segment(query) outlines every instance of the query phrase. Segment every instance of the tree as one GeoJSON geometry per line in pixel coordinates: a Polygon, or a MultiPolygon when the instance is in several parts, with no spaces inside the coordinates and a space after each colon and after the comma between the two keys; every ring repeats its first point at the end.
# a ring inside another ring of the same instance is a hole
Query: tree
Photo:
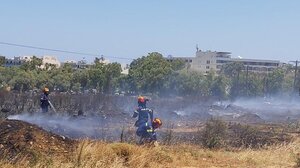
{"type": "Polygon", "coordinates": [[[236,78],[240,73],[243,69],[245,69],[244,65],[240,62],[231,62],[233,63],[229,63],[222,66],[221,72],[225,75],[231,78],[236,78]]]}
{"type": "Polygon", "coordinates": [[[104,64],[102,63],[97,63],[91,67],[88,71],[89,80],[88,82],[88,86],[91,88],[95,88],[102,92],[103,90],[104,83],[105,79],[105,74],[104,69],[105,71],[104,64]]]}
{"type": "Polygon", "coordinates": [[[25,70],[26,71],[30,71],[35,70],[40,68],[42,64],[42,59],[40,58],[35,57],[37,56],[33,56],[31,60],[26,62],[22,65],[21,64],[21,69],[25,70]]]}
{"type": "Polygon", "coordinates": [[[117,90],[126,91],[124,92],[129,92],[131,89],[131,81],[129,80],[129,76],[124,74],[121,74],[116,80],[116,86],[115,86],[117,90]]]}
{"type": "Polygon", "coordinates": [[[62,71],[58,71],[58,73],[53,76],[52,77],[50,81],[51,86],[56,90],[63,92],[65,92],[69,90],[70,90],[71,86],[71,82],[70,84],[71,79],[70,74],[65,73],[62,71]]]}
{"type": "Polygon", "coordinates": [[[129,75],[131,80],[133,80],[134,87],[133,87],[135,90],[140,92],[143,91],[157,94],[163,89],[164,83],[167,80],[168,76],[172,71],[171,65],[160,53],[154,52],[153,53],[149,53],[148,56],[136,59],[130,64],[129,75]]]}
{"type": "Polygon", "coordinates": [[[227,88],[229,84],[228,80],[224,75],[220,75],[218,76],[217,76],[215,80],[213,82],[210,91],[211,89],[212,96],[218,97],[219,99],[223,99],[227,97],[227,88]]]}
{"type": "Polygon", "coordinates": [[[4,56],[0,56],[0,66],[4,65],[5,63],[5,57],[4,56]]]}
{"type": "Polygon", "coordinates": [[[71,84],[72,82],[72,88],[74,84],[79,83],[83,90],[86,88],[87,88],[89,81],[89,77],[90,79],[89,75],[88,70],[84,69],[79,69],[81,70],[77,70],[72,73],[71,82],[72,80],[71,84]]]}
{"type": "Polygon", "coordinates": [[[19,70],[15,76],[8,82],[10,86],[12,86],[14,90],[20,91],[21,92],[32,89],[34,88],[36,80],[35,82],[33,74],[32,72],[28,72],[22,71],[19,70]]]}
{"type": "Polygon", "coordinates": [[[210,94],[209,91],[209,85],[208,81],[205,76],[201,73],[194,71],[189,72],[183,71],[182,70],[178,77],[177,84],[177,89],[179,94],[185,96],[207,96],[210,94]]]}
{"type": "Polygon", "coordinates": [[[245,69],[244,65],[240,62],[233,62],[223,65],[223,66],[221,70],[222,73],[230,79],[231,83],[231,87],[230,94],[232,98],[236,98],[234,97],[240,96],[240,91],[242,88],[240,84],[241,83],[240,78],[241,80],[240,75],[242,70],[245,69]]]}
{"type": "Polygon", "coordinates": [[[284,70],[279,68],[278,68],[268,75],[268,89],[267,89],[270,95],[271,94],[276,94],[280,92],[282,90],[284,78],[284,70]]]}
{"type": "Polygon", "coordinates": [[[186,65],[184,61],[182,60],[174,60],[171,62],[171,66],[172,70],[176,71],[181,70],[186,67],[184,66],[186,65]]]}
{"type": "Polygon", "coordinates": [[[122,69],[120,64],[118,63],[109,63],[111,64],[104,65],[105,78],[104,89],[104,93],[112,93],[112,88],[116,87],[116,82],[118,77],[120,77],[122,69]]]}
{"type": "Polygon", "coordinates": [[[44,69],[47,70],[51,70],[57,68],[55,64],[52,64],[46,63],[44,69]]]}

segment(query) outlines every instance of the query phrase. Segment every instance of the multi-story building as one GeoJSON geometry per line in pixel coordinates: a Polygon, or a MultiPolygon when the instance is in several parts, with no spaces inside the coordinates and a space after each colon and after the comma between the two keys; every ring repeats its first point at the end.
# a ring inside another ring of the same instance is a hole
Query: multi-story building
{"type": "Polygon", "coordinates": [[[4,66],[7,67],[20,66],[26,61],[20,57],[15,57],[13,58],[5,58],[5,61],[4,66]]]}
{"type": "Polygon", "coordinates": [[[206,74],[207,73],[211,70],[218,72],[220,71],[223,65],[228,63],[235,62],[239,62],[243,64],[249,71],[256,72],[268,72],[273,70],[281,65],[280,61],[274,60],[267,60],[253,59],[231,58],[231,53],[229,52],[206,51],[197,50],[196,55],[195,57],[173,57],[171,56],[167,57],[168,62],[169,61],[178,60],[182,60],[187,63],[187,68],[191,70],[202,72],[206,74]]]}
{"type": "MultiPolygon", "coordinates": [[[[19,57],[9,58],[5,58],[5,62],[4,66],[7,67],[20,66],[26,62],[31,61],[33,57],[34,56],[17,56],[19,57]]],[[[42,59],[42,63],[41,68],[44,68],[46,64],[51,64],[57,66],[55,67],[60,67],[60,63],[57,59],[56,57],[52,56],[43,56],[42,59]]]]}
{"type": "Polygon", "coordinates": [[[41,68],[45,68],[46,64],[56,65],[54,66],[59,67],[60,67],[61,64],[59,60],[54,56],[43,56],[42,59],[42,63],[41,68]]]}

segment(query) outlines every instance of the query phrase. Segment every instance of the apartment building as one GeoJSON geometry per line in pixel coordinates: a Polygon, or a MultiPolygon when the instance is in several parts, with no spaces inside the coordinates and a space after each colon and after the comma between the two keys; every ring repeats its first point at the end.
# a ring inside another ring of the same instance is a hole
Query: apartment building
{"type": "Polygon", "coordinates": [[[174,57],[170,56],[166,58],[169,61],[178,60],[182,60],[187,63],[187,68],[191,70],[202,72],[206,74],[207,73],[211,70],[218,72],[220,71],[223,65],[229,63],[234,62],[238,62],[242,63],[245,67],[246,68],[247,67],[249,71],[255,72],[259,72],[263,73],[271,71],[275,69],[281,65],[280,61],[274,60],[267,60],[253,59],[231,58],[231,53],[229,52],[206,51],[205,51],[197,50],[196,55],[195,57],[174,57]]]}

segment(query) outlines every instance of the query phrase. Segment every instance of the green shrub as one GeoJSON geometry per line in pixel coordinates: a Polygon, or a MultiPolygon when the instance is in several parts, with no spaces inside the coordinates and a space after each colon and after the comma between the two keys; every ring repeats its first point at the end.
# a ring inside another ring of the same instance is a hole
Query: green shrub
{"type": "Polygon", "coordinates": [[[219,119],[210,119],[210,120],[206,122],[205,127],[203,131],[200,135],[201,135],[201,137],[200,139],[203,146],[211,149],[213,148],[217,148],[221,147],[225,145],[225,141],[227,133],[227,127],[226,123],[219,119]]]}

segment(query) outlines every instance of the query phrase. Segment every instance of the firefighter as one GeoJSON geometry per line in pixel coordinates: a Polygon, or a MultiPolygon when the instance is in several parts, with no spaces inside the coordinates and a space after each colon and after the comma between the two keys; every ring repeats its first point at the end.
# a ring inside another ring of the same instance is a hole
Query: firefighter
{"type": "Polygon", "coordinates": [[[148,123],[148,122],[144,124],[140,125],[136,132],[137,136],[139,136],[141,138],[139,144],[150,143],[154,142],[154,144],[157,140],[156,134],[155,130],[161,127],[162,126],[162,122],[161,119],[157,118],[155,118],[152,122],[148,123]]]}
{"type": "Polygon", "coordinates": [[[149,99],[142,96],[139,96],[138,99],[138,107],[145,108],[146,108],[146,104],[148,100],[149,102],[149,99]]]}
{"type": "Polygon", "coordinates": [[[131,116],[134,118],[138,117],[138,119],[135,123],[135,126],[138,127],[143,124],[147,123],[149,120],[150,118],[150,121],[153,121],[153,110],[151,109],[146,107],[146,102],[150,100],[148,99],[147,99],[141,96],[139,96],[138,99],[138,106],[134,112],[135,113],[131,116]]]}
{"type": "Polygon", "coordinates": [[[40,105],[43,113],[44,113],[48,112],[49,104],[50,106],[49,100],[49,96],[48,98],[49,94],[49,90],[46,86],[43,90],[43,94],[41,96],[40,101],[40,105]]]}

